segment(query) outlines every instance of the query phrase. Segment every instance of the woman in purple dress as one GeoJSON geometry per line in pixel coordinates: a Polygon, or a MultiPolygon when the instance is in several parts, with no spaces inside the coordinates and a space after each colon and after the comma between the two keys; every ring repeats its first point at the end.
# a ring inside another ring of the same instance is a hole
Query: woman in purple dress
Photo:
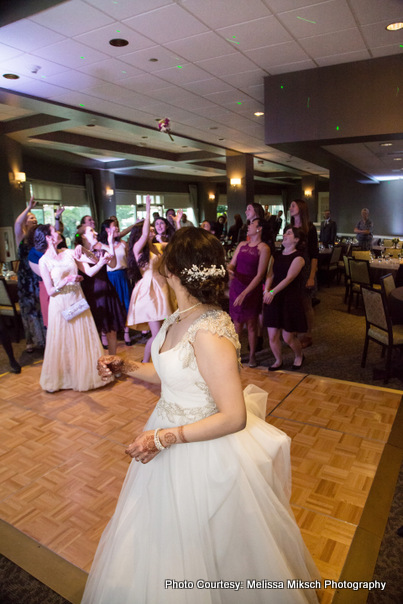
{"type": "Polygon", "coordinates": [[[270,256],[270,247],[261,240],[262,225],[260,220],[256,218],[248,225],[248,241],[242,242],[237,247],[228,267],[228,271],[232,277],[230,285],[230,315],[234,323],[237,334],[240,336],[245,322],[248,330],[249,352],[249,367],[256,367],[257,363],[255,358],[258,323],[258,317],[262,310],[263,296],[262,283],[265,277],[270,256]]]}

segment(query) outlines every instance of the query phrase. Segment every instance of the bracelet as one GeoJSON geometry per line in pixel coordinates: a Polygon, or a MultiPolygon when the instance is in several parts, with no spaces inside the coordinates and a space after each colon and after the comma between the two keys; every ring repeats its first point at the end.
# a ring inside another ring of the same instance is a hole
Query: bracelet
{"type": "Polygon", "coordinates": [[[162,451],[167,448],[166,447],[162,445],[162,444],[159,438],[158,434],[160,430],[160,428],[157,428],[154,433],[154,443],[158,451],[162,451]]]}

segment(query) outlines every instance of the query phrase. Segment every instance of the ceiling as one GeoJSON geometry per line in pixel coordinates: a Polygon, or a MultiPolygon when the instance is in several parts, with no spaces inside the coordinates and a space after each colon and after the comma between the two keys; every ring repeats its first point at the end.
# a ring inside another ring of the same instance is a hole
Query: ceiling
{"type": "MultiPolygon", "coordinates": [[[[272,75],[397,54],[403,52],[403,30],[390,32],[385,29],[389,23],[403,20],[402,0],[36,0],[27,2],[14,0],[12,9],[4,9],[0,20],[0,130],[34,152],[69,162],[108,169],[119,173],[177,178],[181,175],[217,179],[225,177],[226,149],[255,155],[255,178],[268,182],[289,184],[307,174],[329,177],[326,168],[267,146],[264,141],[264,116],[254,116],[255,112],[263,112],[263,77],[272,75]],[[167,116],[171,123],[171,136],[158,130],[158,121],[167,116]],[[128,41],[126,46],[112,46],[109,41],[116,38],[128,41]],[[2,75],[17,74],[19,79],[6,79],[2,75]]],[[[399,175],[397,165],[403,155],[403,142],[393,139],[391,147],[380,147],[380,142],[331,145],[326,149],[365,174],[380,179],[399,175]]]]}

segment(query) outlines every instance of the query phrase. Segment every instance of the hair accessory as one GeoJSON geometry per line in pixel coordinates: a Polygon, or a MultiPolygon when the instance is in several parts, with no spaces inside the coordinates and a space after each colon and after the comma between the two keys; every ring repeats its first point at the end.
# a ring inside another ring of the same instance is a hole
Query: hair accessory
{"type": "Polygon", "coordinates": [[[191,268],[185,269],[180,273],[185,276],[187,281],[203,281],[211,277],[225,277],[225,269],[222,265],[218,267],[215,265],[208,267],[201,268],[194,264],[191,268]]]}

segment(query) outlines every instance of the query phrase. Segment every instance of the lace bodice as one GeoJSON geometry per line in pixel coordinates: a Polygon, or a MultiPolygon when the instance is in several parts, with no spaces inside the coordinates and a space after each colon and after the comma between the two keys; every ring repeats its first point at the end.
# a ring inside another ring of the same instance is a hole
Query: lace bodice
{"type": "Polygon", "coordinates": [[[226,338],[232,342],[240,359],[240,344],[232,322],[228,314],[222,311],[214,310],[205,313],[196,319],[180,342],[173,348],[163,352],[159,351],[165,339],[167,330],[177,317],[177,312],[173,313],[164,323],[153,344],[152,351],[153,362],[161,379],[161,397],[156,408],[157,414],[164,420],[169,422],[173,425],[179,425],[193,422],[209,416],[217,412],[217,408],[206,383],[200,373],[197,364],[193,346],[198,330],[205,330],[226,338]]]}
{"type": "Polygon", "coordinates": [[[53,283],[56,288],[59,284],[67,275],[77,275],[78,271],[76,263],[73,257],[73,250],[66,250],[58,254],[56,258],[50,258],[45,255],[40,258],[39,263],[39,268],[43,264],[47,265],[53,283]]]}

